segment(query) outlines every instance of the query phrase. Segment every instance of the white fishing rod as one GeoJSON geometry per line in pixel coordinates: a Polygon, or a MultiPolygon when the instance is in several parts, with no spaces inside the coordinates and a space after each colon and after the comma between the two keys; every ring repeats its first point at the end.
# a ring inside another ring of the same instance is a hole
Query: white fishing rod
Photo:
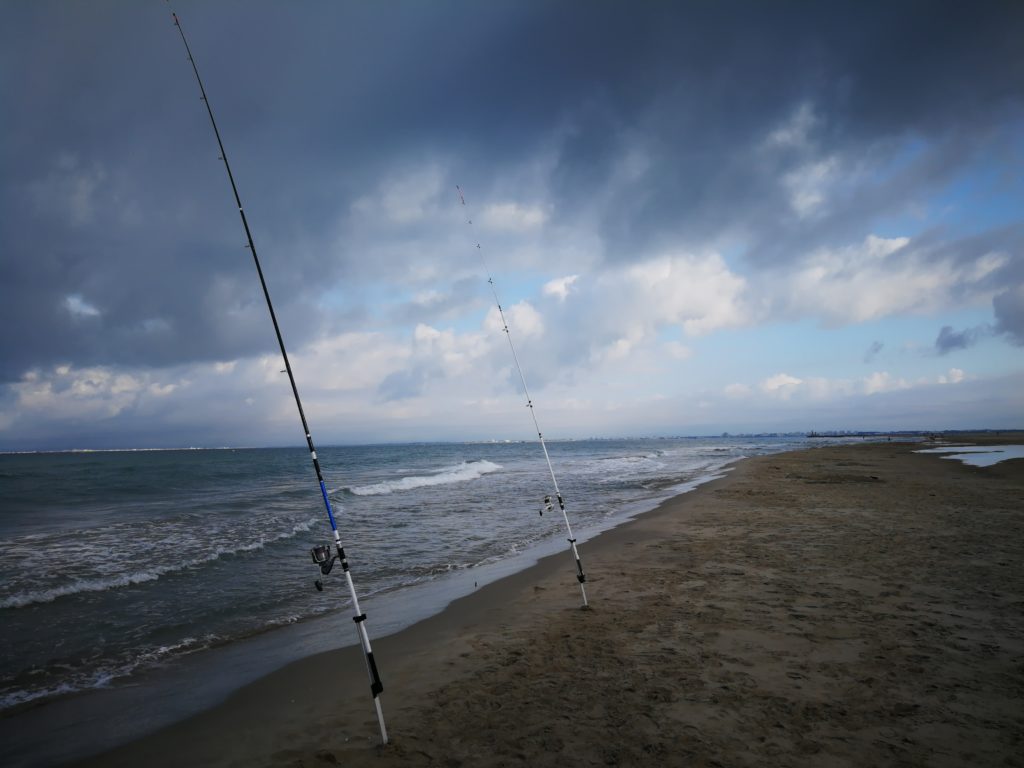
{"type": "MultiPolygon", "coordinates": [[[[576,539],[573,534],[564,498],[561,494],[545,440],[541,431],[533,402],[529,392],[526,380],[501,303],[496,287],[481,246],[478,241],[475,245],[486,275],[513,358],[524,392],[526,401],[550,474],[556,499],[562,513],[567,533],[570,549],[577,571],[576,577],[580,586],[584,608],[589,607],[585,587],[586,577],[578,551],[576,539]]],[[[540,514],[553,509],[550,495],[545,495],[540,514]]],[[[463,192],[460,186],[456,185],[461,205],[465,213],[467,208],[463,192]]],[[[472,227],[472,219],[467,215],[466,220],[468,226],[472,227]]]]}
{"type": "MultiPolygon", "coordinates": [[[[358,598],[326,488],[319,461],[303,409],[293,372],[252,236],[210,103],[189,46],[177,15],[172,11],[173,18],[191,63],[211,124],[229,180],[248,243],[247,248],[251,251],[285,366],[313,465],[334,537],[335,554],[331,554],[329,545],[313,547],[311,556],[323,575],[329,574],[335,562],[339,562],[344,573],[353,609],[353,618],[364,654],[383,745],[389,743],[380,698],[383,688],[374,658],[365,624],[367,616],[360,609],[358,598]]],[[[314,584],[320,592],[323,588],[322,581],[318,579],[314,584]]]]}

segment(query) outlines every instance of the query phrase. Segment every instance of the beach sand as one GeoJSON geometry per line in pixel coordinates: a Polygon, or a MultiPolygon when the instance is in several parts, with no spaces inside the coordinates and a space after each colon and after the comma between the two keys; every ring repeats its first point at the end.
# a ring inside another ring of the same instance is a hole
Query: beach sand
{"type": "Polygon", "coordinates": [[[581,546],[592,609],[582,610],[569,551],[459,599],[441,614],[373,644],[385,685],[383,701],[392,743],[381,749],[360,650],[353,647],[301,660],[237,692],[221,706],[82,764],[92,766],[378,766],[629,765],[712,766],[1024,766],[1024,459],[980,469],[912,450],[921,446],[893,442],[821,448],[744,460],[729,474],[581,546]]]}

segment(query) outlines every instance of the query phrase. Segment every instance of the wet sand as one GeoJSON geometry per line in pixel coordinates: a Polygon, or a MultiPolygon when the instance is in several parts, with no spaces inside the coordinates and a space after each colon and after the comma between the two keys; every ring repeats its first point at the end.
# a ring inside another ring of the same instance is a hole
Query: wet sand
{"type": "Polygon", "coordinates": [[[591,609],[583,611],[569,552],[473,592],[433,618],[375,642],[391,743],[381,749],[361,654],[355,647],[304,659],[252,684],[210,711],[81,764],[91,766],[379,766],[629,765],[712,766],[1024,766],[1024,459],[980,469],[912,450],[924,446],[893,443],[828,447],[745,460],[726,476],[581,546],[591,609]]]}

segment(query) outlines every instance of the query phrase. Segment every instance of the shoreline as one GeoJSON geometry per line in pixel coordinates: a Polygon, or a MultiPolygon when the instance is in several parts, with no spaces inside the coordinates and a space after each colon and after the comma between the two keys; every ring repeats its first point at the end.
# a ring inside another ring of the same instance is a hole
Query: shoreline
{"type": "MultiPolygon", "coordinates": [[[[166,763],[161,762],[183,742],[191,744],[209,734],[231,732],[247,740],[267,738],[264,730],[250,725],[256,719],[274,720],[284,717],[310,721],[320,716],[322,708],[333,708],[348,726],[342,737],[345,743],[358,744],[370,754],[379,752],[379,731],[373,708],[362,652],[346,615],[336,621],[341,630],[352,633],[351,642],[339,648],[318,652],[291,662],[235,690],[218,704],[111,750],[58,765],[90,767],[137,765],[140,760],[151,766],[180,764],[180,753],[166,763]],[[343,680],[350,685],[342,698],[322,690],[334,680],[343,680]],[[261,711],[267,701],[286,702],[288,706],[277,714],[261,711]]],[[[433,673],[424,674],[409,660],[422,657],[427,662],[435,648],[463,647],[464,636],[486,622],[501,621],[502,606],[529,593],[557,588],[564,592],[557,600],[560,610],[583,612],[574,566],[567,549],[559,545],[559,551],[544,555],[531,564],[508,573],[450,601],[444,608],[376,639],[370,639],[385,688],[381,698],[390,734],[397,697],[402,689],[430,683],[433,673]]],[[[726,481],[752,457],[737,460],[718,471],[712,479],[684,489],[647,510],[636,513],[580,542],[580,548],[589,586],[596,582],[588,564],[588,549],[687,497],[726,481]]],[[[223,765],[251,764],[254,755],[240,761],[230,757],[223,765]]],[[[220,764],[216,757],[196,757],[196,764],[220,764]]],[[[461,650],[460,658],[468,657],[468,651],[461,650]]]]}
{"type": "MultiPolygon", "coordinates": [[[[353,725],[345,741],[362,742],[372,751],[379,745],[379,729],[374,716],[364,660],[357,636],[349,625],[351,617],[347,615],[317,618],[310,623],[332,622],[339,631],[352,635],[341,647],[316,652],[290,662],[239,687],[213,706],[101,753],[57,763],[62,766],[111,766],[135,764],[140,760],[157,765],[175,746],[212,732],[243,731],[247,738],[262,738],[265,734],[249,725],[255,718],[277,719],[252,709],[250,702],[288,699],[288,716],[294,716],[297,709],[306,710],[300,717],[313,717],[325,706],[344,706],[353,725]],[[339,679],[351,685],[345,702],[333,699],[329,704],[314,696],[313,706],[301,702],[308,692],[339,679]]],[[[491,619],[512,596],[522,594],[539,580],[563,582],[565,609],[579,609],[580,594],[575,575],[575,566],[562,539],[555,540],[558,550],[538,556],[528,552],[519,555],[529,563],[524,565],[518,557],[491,565],[499,573],[471,591],[449,600],[443,608],[377,637],[371,635],[371,642],[385,688],[382,698],[386,721],[390,722],[389,709],[393,710],[396,691],[407,680],[419,681],[420,676],[402,663],[395,678],[399,684],[392,682],[390,673],[396,659],[408,660],[420,647],[457,643],[461,634],[476,625],[483,615],[491,619]]],[[[641,511],[631,512],[609,526],[578,535],[589,590],[592,580],[585,548],[657,512],[664,506],[728,479],[735,469],[751,459],[747,456],[716,470],[707,480],[683,482],[678,492],[641,511]]],[[[555,549],[550,541],[536,547],[539,551],[555,549]]],[[[476,574],[462,571],[460,578],[466,581],[476,574]]],[[[197,764],[207,764],[208,757],[198,758],[197,764]]],[[[165,764],[178,765],[179,756],[165,764]]]]}
{"type": "MultiPolygon", "coordinates": [[[[636,574],[622,569],[636,552],[643,571],[666,556],[666,528],[686,527],[689,546],[715,541],[695,534],[729,527],[719,501],[734,496],[758,496],[748,486],[780,463],[805,468],[832,453],[847,457],[839,463],[863,464],[869,454],[886,454],[874,471],[893,475],[880,481],[852,481],[849,469],[805,485],[860,491],[903,479],[894,463],[926,468],[934,475],[969,480],[980,472],[1020,479],[1019,460],[1011,472],[971,468],[930,456],[909,453],[916,445],[864,443],[851,446],[821,447],[739,461],[728,475],[662,502],[659,506],[589,540],[582,552],[593,610],[578,611],[579,594],[569,556],[561,551],[454,601],[440,613],[372,643],[386,687],[382,699],[393,743],[380,750],[361,652],[352,646],[303,658],[240,689],[218,706],[116,749],[74,764],[93,766],[198,764],[211,765],[313,765],[330,757],[351,764],[443,764],[449,754],[465,756],[477,731],[495,741],[493,705],[518,711],[522,696],[516,685],[527,686],[535,709],[546,710],[533,689],[547,681],[566,696],[575,686],[585,690],[595,687],[574,665],[595,659],[576,655],[575,645],[593,646],[629,624],[642,603],[644,612],[664,612],[673,588],[686,591],[707,588],[708,580],[689,577],[675,584],[658,568],[659,581],[639,585],[636,574]],[[543,659],[497,691],[487,691],[486,677],[517,668],[536,646],[558,645],[561,655],[543,659]],[[462,690],[463,698],[447,700],[453,687],[462,690]],[[437,708],[447,710],[444,718],[437,720],[437,708]],[[708,509],[719,521],[707,522],[708,509]],[[461,722],[453,737],[448,727],[461,722]]],[[[646,706],[680,704],[669,678],[632,679],[634,692],[644,689],[646,706]]],[[[549,742],[565,744],[580,713],[577,704],[562,711],[545,711],[549,742]]],[[[476,745],[470,749],[470,764],[506,764],[520,759],[497,750],[489,763],[476,745]]],[[[673,762],[663,740],[648,740],[649,756],[673,762]]],[[[622,664],[591,648],[602,664],[591,671],[596,677],[622,664]]],[[[665,728],[651,725],[650,714],[642,714],[634,726],[659,735],[665,728]]],[[[682,645],[672,653],[662,649],[659,665],[669,664],[688,652],[682,645]]],[[[686,553],[671,550],[671,570],[678,570],[686,553]]],[[[602,754],[624,747],[606,736],[602,754]]],[[[673,744],[685,744],[688,730],[671,733],[673,744]]],[[[586,722],[608,720],[606,712],[587,715],[586,722]]],[[[708,617],[688,616],[697,626],[708,617]]],[[[521,760],[537,763],[536,755],[521,760]]]]}
{"type": "MultiPolygon", "coordinates": [[[[111,686],[79,690],[51,700],[28,702],[8,710],[0,719],[0,733],[5,763],[14,766],[61,765],[117,750],[219,706],[239,690],[291,664],[317,655],[357,648],[359,639],[348,623],[351,612],[343,608],[203,650],[201,654],[175,659],[171,664],[146,670],[134,679],[111,686]]],[[[370,616],[370,636],[378,659],[377,642],[444,612],[449,604],[474,592],[477,588],[534,567],[538,561],[567,552],[563,531],[506,557],[470,569],[453,571],[440,579],[363,596],[362,607],[370,616]]],[[[708,466],[696,477],[661,487],[654,496],[622,503],[613,515],[574,531],[581,545],[646,513],[668,499],[689,492],[721,476],[728,463],[708,466]]]]}

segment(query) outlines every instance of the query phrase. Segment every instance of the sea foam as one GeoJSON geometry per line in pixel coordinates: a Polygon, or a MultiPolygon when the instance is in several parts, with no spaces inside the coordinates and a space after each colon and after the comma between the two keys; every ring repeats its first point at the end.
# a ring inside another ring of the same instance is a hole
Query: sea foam
{"type": "Polygon", "coordinates": [[[429,475],[413,475],[368,485],[352,487],[347,489],[352,494],[358,496],[380,495],[412,490],[423,487],[444,485],[470,481],[501,470],[502,466],[486,460],[480,460],[444,467],[429,475]]]}
{"type": "Polygon", "coordinates": [[[260,536],[256,541],[234,546],[219,546],[200,556],[115,576],[85,579],[76,579],[68,583],[47,589],[16,593],[0,599],[0,609],[14,609],[36,604],[53,602],[59,598],[89,592],[100,592],[154,581],[165,575],[213,562],[223,557],[261,550],[268,544],[287,539],[310,530],[318,519],[314,518],[292,526],[289,530],[270,536],[260,536]]]}

